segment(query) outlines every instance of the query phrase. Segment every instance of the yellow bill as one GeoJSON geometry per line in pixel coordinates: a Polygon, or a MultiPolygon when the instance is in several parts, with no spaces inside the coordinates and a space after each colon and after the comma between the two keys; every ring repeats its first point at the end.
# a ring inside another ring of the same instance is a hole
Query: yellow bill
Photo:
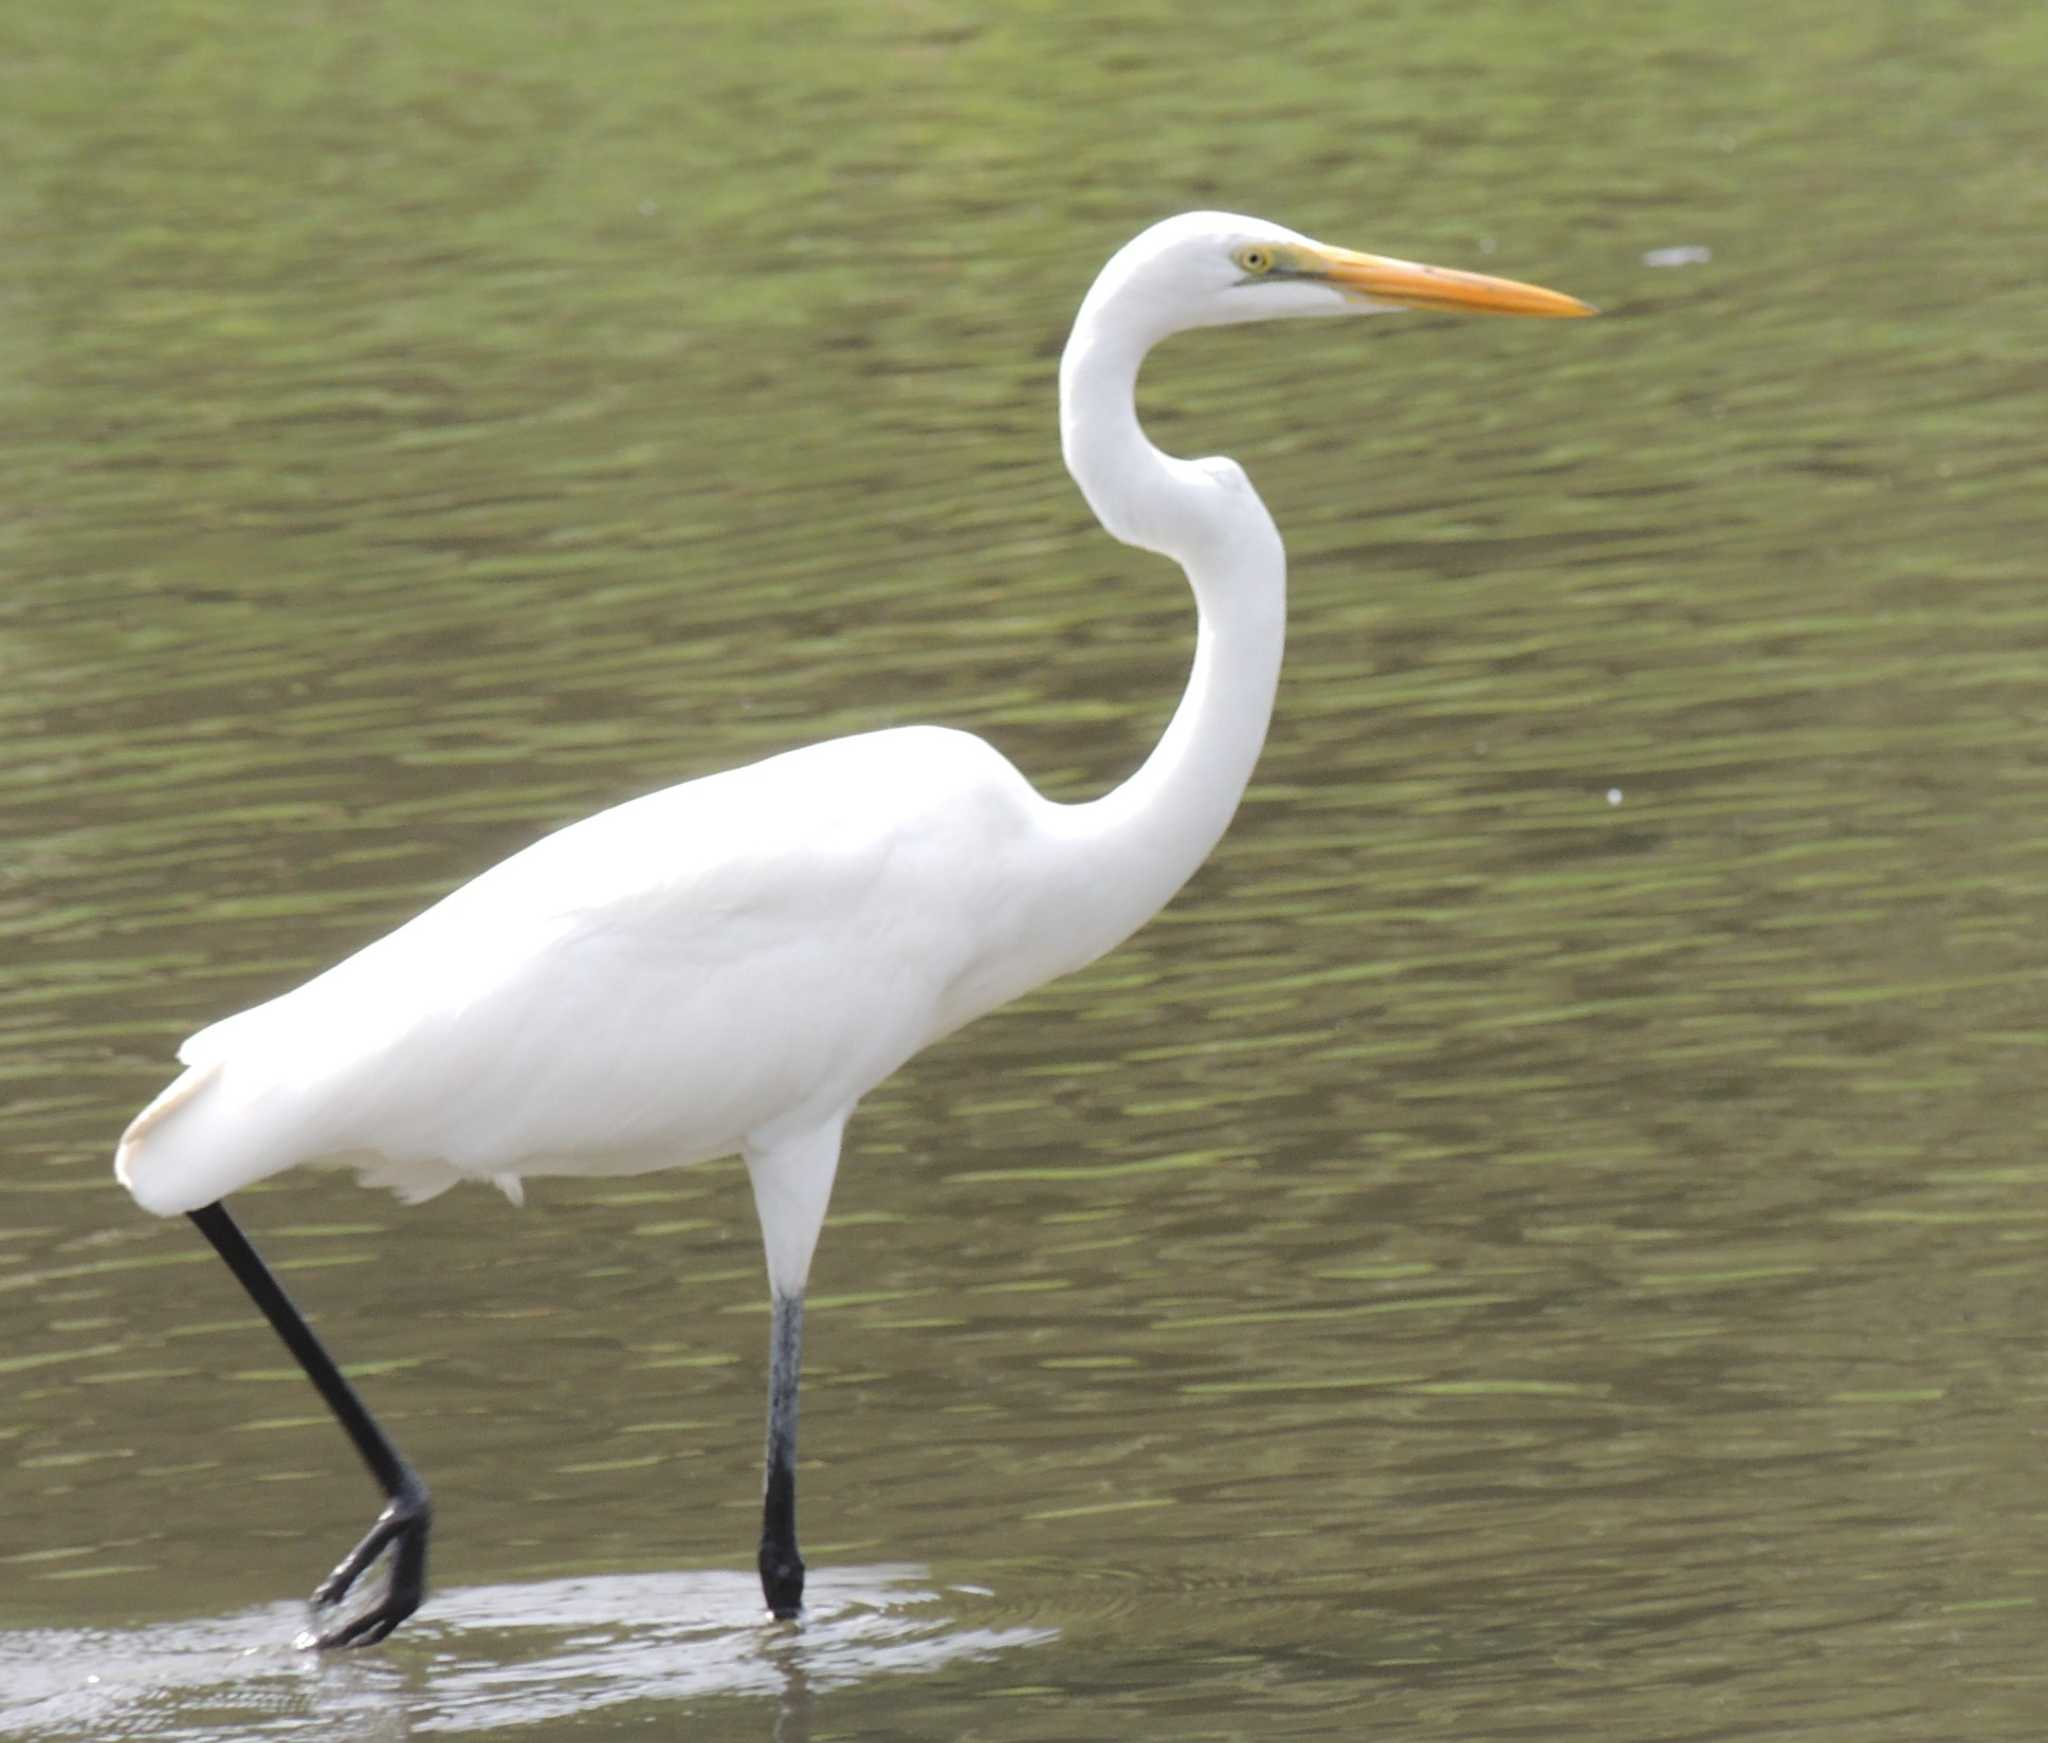
{"type": "Polygon", "coordinates": [[[1304,276],[1318,278],[1351,294],[1403,308],[1553,318],[1574,318],[1594,315],[1599,311],[1579,299],[1538,286],[1502,278],[1329,247],[1293,249],[1291,265],[1304,276]]]}

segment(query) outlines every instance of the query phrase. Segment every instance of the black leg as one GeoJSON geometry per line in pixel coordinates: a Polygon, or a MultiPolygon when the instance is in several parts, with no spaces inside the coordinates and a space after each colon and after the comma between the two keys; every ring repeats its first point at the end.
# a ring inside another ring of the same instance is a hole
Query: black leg
{"type": "Polygon", "coordinates": [[[805,1568],[798,1550],[795,1527],[795,1467],[802,1337],[803,1296],[776,1294],[774,1305],[764,1495],[764,1517],[758,1564],[768,1609],[779,1619],[793,1619],[801,1613],[805,1568]]]}
{"type": "Polygon", "coordinates": [[[326,1611],[340,1604],[362,1573],[390,1548],[392,1563],[387,1591],[375,1605],[304,1640],[322,1647],[366,1645],[381,1641],[417,1609],[423,1597],[431,1508],[425,1485],[401,1456],[221,1203],[188,1213],[272,1325],[328,1405],[389,1499],[369,1531],[313,1593],[315,1609],[326,1611]]]}

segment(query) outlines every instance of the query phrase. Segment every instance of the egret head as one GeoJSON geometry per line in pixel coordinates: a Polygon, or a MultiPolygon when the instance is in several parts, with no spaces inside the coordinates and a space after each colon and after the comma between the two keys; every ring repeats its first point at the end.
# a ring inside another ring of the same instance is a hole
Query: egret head
{"type": "Polygon", "coordinates": [[[1388,312],[1410,309],[1552,317],[1585,316],[1596,311],[1575,298],[1527,284],[1333,247],[1275,224],[1234,214],[1196,211],[1164,220],[1142,233],[1111,258],[1087,300],[1103,318],[1113,310],[1152,339],[1185,328],[1293,317],[1388,312]]]}

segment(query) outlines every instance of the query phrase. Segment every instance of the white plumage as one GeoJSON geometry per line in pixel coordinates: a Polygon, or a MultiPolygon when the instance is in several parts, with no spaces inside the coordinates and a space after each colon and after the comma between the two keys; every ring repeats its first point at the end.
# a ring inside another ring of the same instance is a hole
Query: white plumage
{"type": "Polygon", "coordinates": [[[532,844],[390,934],[291,992],[199,1031],[179,1051],[189,1069],[138,1117],[119,1147],[119,1176],[144,1206],[163,1215],[190,1210],[299,1163],[342,1163],[418,1202],[468,1177],[506,1186],[539,1174],[626,1174],[705,1159],[829,1121],[917,1049],[1032,981],[1055,921],[1042,800],[1004,759],[977,739],[941,728],[908,728],[809,747],[624,803],[532,844]]]}
{"type": "Polygon", "coordinates": [[[118,1146],[117,1175],[149,1211],[192,1214],[307,1365],[394,1502],[319,1596],[329,1604],[394,1540],[412,1563],[381,1611],[321,1638],[332,1645],[382,1637],[419,1599],[426,1527],[425,1491],[345,1385],[217,1202],[238,1189],[298,1164],[344,1165],[414,1201],[475,1179],[513,1194],[536,1174],[621,1175],[741,1152],[753,1179],[777,1310],[763,1579],[772,1609],[793,1614],[803,1585],[793,1526],[794,1405],[801,1297],[849,1115],[863,1093],[936,1037],[1111,948],[1159,908],[1203,860],[1227,824],[1253,768],[1271,713],[1284,636],[1285,557],[1272,520],[1234,461],[1171,459],[1146,440],[1135,413],[1135,377],[1150,345],[1184,327],[1417,306],[1559,316],[1591,312],[1556,292],[1335,249],[1253,218],[1198,212],[1155,225],[1112,258],[1085,299],[1060,368],[1061,441],[1072,476],[1114,537],[1178,560],[1193,586],[1200,626],[1193,674],[1167,733],[1136,775],[1098,801],[1068,806],[1043,799],[999,753],[970,735],[928,726],[878,732],[794,751],[623,804],[537,842],[299,989],[199,1031],[179,1052],[187,1070],[137,1117],[118,1146]]]}

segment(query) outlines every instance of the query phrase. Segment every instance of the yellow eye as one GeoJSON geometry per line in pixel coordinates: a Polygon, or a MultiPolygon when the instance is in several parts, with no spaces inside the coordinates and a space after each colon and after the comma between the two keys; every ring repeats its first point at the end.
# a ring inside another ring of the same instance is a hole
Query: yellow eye
{"type": "Polygon", "coordinates": [[[1274,264],[1274,254],[1270,248],[1260,245],[1248,245],[1235,250],[1234,260],[1247,275],[1255,277],[1262,276],[1269,272],[1274,264]]]}

